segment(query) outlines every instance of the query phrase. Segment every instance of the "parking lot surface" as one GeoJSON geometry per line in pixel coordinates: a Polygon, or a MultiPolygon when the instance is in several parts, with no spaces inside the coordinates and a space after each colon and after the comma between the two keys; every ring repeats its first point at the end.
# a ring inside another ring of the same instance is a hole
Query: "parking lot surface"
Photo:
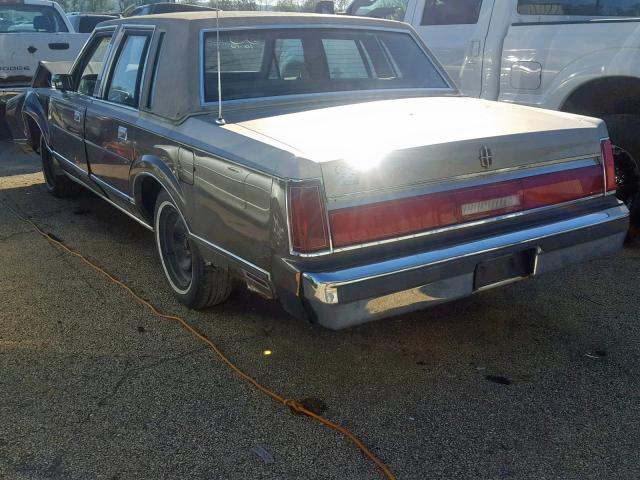
{"type": "Polygon", "coordinates": [[[305,399],[323,414],[353,431],[402,479],[635,479],[640,477],[640,326],[638,311],[640,244],[634,242],[617,255],[428,310],[335,333],[290,318],[279,306],[246,292],[236,293],[228,303],[201,313],[186,310],[171,297],[155,252],[152,234],[89,192],[71,200],[58,200],[46,194],[37,156],[21,153],[5,142],[0,149],[0,479],[382,479],[372,463],[340,435],[271,401],[242,381],[177,324],[157,318],[125,292],[75,258],[53,246],[11,212],[17,211],[118,277],[164,311],[182,315],[260,381],[288,398],[305,399]]]}

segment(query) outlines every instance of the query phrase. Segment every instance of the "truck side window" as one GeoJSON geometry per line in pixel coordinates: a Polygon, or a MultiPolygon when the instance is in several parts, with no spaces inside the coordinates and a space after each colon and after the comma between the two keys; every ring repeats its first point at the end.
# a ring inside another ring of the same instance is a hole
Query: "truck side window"
{"type": "Polygon", "coordinates": [[[87,60],[82,69],[79,77],[76,77],[78,82],[77,92],[84,95],[93,96],[98,76],[101,73],[112,35],[99,37],[96,42],[89,56],[88,54],[87,60]]]}
{"type": "Polygon", "coordinates": [[[421,25],[448,25],[475,24],[478,22],[480,11],[482,4],[482,0],[426,0],[421,21],[421,25]]]}
{"type": "Polygon", "coordinates": [[[119,104],[135,108],[137,109],[143,72],[148,49],[150,36],[149,34],[126,34],[122,41],[116,62],[112,72],[107,92],[107,100],[119,104]]]}
{"type": "Polygon", "coordinates": [[[575,16],[630,16],[634,17],[640,15],[640,4],[635,1],[607,0],[518,0],[518,13],[525,15],[552,15],[575,16]]]}

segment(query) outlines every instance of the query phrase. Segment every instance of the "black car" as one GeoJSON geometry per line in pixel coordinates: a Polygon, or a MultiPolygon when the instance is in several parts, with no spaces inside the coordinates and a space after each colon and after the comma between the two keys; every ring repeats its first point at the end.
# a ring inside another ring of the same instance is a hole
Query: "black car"
{"type": "Polygon", "coordinates": [[[97,14],[68,14],[67,16],[76,33],[91,33],[99,23],[119,18],[117,15],[97,14]]]}

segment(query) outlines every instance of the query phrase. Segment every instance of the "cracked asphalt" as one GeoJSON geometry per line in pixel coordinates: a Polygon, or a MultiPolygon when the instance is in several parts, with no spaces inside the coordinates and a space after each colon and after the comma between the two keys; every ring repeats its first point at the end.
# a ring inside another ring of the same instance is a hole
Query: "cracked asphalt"
{"type": "Polygon", "coordinates": [[[156,318],[123,291],[71,256],[54,247],[10,212],[13,208],[111,272],[162,309],[185,317],[255,378],[288,398],[308,399],[328,417],[353,431],[402,479],[636,479],[640,477],[640,331],[638,309],[640,243],[631,244],[617,255],[428,310],[335,333],[294,320],[274,304],[242,291],[225,304],[205,312],[190,312],[175,302],[165,284],[151,233],[88,192],[73,200],[57,200],[46,193],[36,156],[20,153],[7,143],[0,145],[0,479],[382,479],[373,465],[344,438],[304,417],[296,416],[244,383],[213,356],[209,350],[174,323],[156,318]]]}

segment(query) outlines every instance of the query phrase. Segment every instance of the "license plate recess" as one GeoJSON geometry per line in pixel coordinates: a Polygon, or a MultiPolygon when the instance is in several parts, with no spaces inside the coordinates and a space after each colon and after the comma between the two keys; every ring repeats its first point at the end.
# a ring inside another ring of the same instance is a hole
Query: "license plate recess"
{"type": "Polygon", "coordinates": [[[513,281],[532,275],[535,267],[536,249],[528,249],[526,250],[500,256],[477,264],[474,275],[474,290],[480,290],[488,287],[513,281]]]}

